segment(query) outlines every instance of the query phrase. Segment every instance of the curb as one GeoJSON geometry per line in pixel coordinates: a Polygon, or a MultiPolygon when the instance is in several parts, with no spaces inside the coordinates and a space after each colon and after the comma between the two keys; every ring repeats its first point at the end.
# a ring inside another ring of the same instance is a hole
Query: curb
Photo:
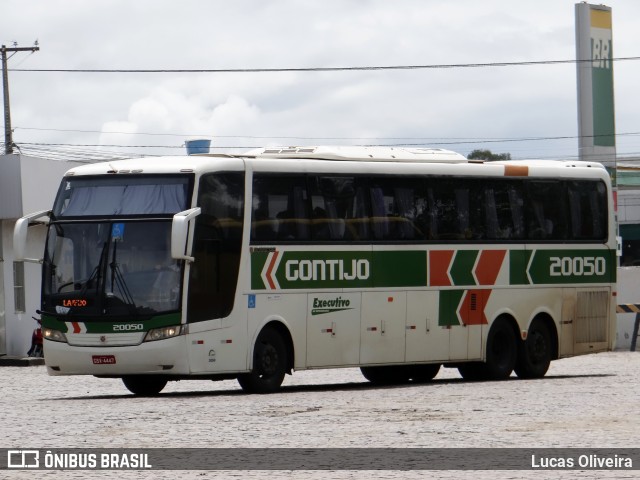
{"type": "Polygon", "coordinates": [[[44,358],[36,357],[24,357],[4,356],[0,356],[0,367],[5,366],[13,367],[24,366],[39,366],[45,364],[44,358]]]}

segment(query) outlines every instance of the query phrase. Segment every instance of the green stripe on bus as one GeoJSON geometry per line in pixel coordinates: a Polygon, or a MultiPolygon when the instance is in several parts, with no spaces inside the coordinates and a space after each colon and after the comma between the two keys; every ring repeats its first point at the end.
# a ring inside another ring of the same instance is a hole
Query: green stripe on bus
{"type": "Polygon", "coordinates": [[[533,250],[510,250],[510,285],[571,284],[609,283],[616,280],[616,257],[615,252],[608,249],[537,249],[533,250]]]}
{"type": "MultiPolygon", "coordinates": [[[[300,251],[288,250],[283,251],[275,249],[258,250],[251,252],[251,286],[252,290],[289,289],[347,288],[381,288],[426,287],[428,277],[427,250],[300,251]]],[[[509,250],[509,285],[541,285],[609,283],[615,281],[616,252],[606,249],[539,249],[531,250],[519,249],[509,250]]],[[[475,286],[474,267],[479,260],[480,250],[456,250],[448,272],[454,286],[475,286]]]]}
{"type": "Polygon", "coordinates": [[[388,287],[421,286],[423,287],[427,285],[427,262],[426,251],[374,251],[372,254],[372,268],[373,286],[378,287],[388,287]]]}
{"type": "Polygon", "coordinates": [[[466,290],[444,290],[439,292],[439,309],[438,326],[456,326],[460,325],[460,321],[457,312],[463,295],[466,290]]]}
{"type": "Polygon", "coordinates": [[[251,256],[251,288],[257,290],[273,288],[288,289],[405,287],[410,286],[427,286],[427,256],[425,250],[413,251],[398,251],[338,251],[334,252],[320,251],[254,251],[251,256]]]}
{"type": "Polygon", "coordinates": [[[509,252],[510,268],[510,285],[524,285],[529,284],[529,282],[526,271],[532,252],[528,250],[512,250],[509,252]]]}
{"type": "Polygon", "coordinates": [[[450,271],[450,275],[453,281],[453,285],[468,286],[472,286],[476,284],[473,274],[473,268],[479,253],[479,250],[459,250],[455,255],[450,271]]]}
{"type": "Polygon", "coordinates": [[[262,290],[267,288],[261,276],[262,270],[267,260],[269,252],[265,251],[252,251],[250,256],[251,266],[251,289],[256,290],[262,290]]]}
{"type": "Polygon", "coordinates": [[[528,277],[533,284],[609,283],[615,274],[616,265],[612,260],[609,250],[596,249],[584,250],[535,250],[527,270],[528,277]]]}

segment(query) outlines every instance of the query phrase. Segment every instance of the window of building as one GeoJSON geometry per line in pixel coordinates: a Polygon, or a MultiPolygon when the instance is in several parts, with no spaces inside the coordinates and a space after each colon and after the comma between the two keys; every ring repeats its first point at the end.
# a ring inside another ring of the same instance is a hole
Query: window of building
{"type": "Polygon", "coordinates": [[[25,285],[24,262],[14,262],[13,265],[14,295],[14,299],[15,313],[26,313],[25,285]]]}

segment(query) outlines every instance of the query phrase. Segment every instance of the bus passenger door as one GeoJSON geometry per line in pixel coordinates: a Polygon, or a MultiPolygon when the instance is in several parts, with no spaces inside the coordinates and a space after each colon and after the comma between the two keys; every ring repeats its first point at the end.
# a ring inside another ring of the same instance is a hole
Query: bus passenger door
{"type": "Polygon", "coordinates": [[[360,331],[361,342],[360,349],[360,364],[368,364],[401,363],[405,361],[405,339],[407,304],[407,292],[363,292],[362,297],[362,315],[360,331]]]}
{"type": "Polygon", "coordinates": [[[361,297],[361,293],[313,293],[308,295],[307,328],[307,367],[357,365],[359,361],[361,297]]]}

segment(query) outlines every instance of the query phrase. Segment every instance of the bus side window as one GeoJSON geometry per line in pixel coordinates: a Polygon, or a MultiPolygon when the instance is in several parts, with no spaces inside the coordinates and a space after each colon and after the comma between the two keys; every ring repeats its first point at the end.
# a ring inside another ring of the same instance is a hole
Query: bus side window
{"type": "Polygon", "coordinates": [[[567,238],[567,221],[565,214],[567,210],[566,205],[566,197],[563,186],[563,182],[555,181],[531,181],[527,183],[527,191],[529,209],[527,213],[527,238],[533,240],[563,240],[567,238]]]}
{"type": "Polygon", "coordinates": [[[571,223],[571,234],[572,238],[584,240],[596,240],[603,241],[606,237],[607,230],[606,225],[606,209],[607,205],[606,196],[606,188],[603,182],[599,181],[570,181],[568,185],[569,203],[571,223]]]}
{"type": "Polygon", "coordinates": [[[373,239],[378,240],[410,241],[425,239],[424,229],[417,225],[419,215],[424,215],[425,204],[422,192],[423,182],[417,178],[398,176],[392,176],[384,178],[371,178],[370,197],[372,214],[371,218],[373,234],[373,239]]]}
{"type": "Polygon", "coordinates": [[[347,216],[346,223],[345,240],[359,240],[361,241],[370,240],[371,236],[370,222],[369,205],[367,199],[367,187],[364,181],[360,181],[355,190],[355,194],[353,206],[347,216]]]}
{"type": "Polygon", "coordinates": [[[469,220],[469,182],[464,180],[435,179],[429,182],[428,191],[432,220],[432,226],[431,231],[435,240],[464,240],[472,237],[469,220]]]}
{"type": "Polygon", "coordinates": [[[504,210],[505,215],[509,216],[513,226],[513,231],[509,238],[512,239],[524,239],[525,235],[524,202],[522,188],[522,184],[519,182],[508,186],[507,191],[508,200],[504,203],[506,203],[504,210]]]}
{"type": "Polygon", "coordinates": [[[324,176],[315,176],[310,178],[310,190],[312,214],[311,218],[312,236],[313,240],[325,241],[332,240],[344,240],[353,232],[347,233],[347,227],[348,213],[352,212],[355,199],[354,177],[324,176]]]}
{"type": "Polygon", "coordinates": [[[522,210],[523,202],[520,184],[509,180],[497,180],[484,183],[482,191],[483,201],[479,203],[484,206],[484,227],[486,236],[485,238],[489,240],[513,240],[522,239],[524,235],[524,231],[523,214],[522,210]]]}
{"type": "Polygon", "coordinates": [[[390,222],[387,213],[387,209],[385,204],[388,197],[385,197],[384,193],[381,187],[373,186],[370,189],[371,210],[372,212],[371,221],[374,240],[385,240],[390,238],[390,222]]]}
{"type": "Polygon", "coordinates": [[[251,235],[251,240],[260,242],[283,241],[306,241],[310,238],[308,204],[306,181],[304,176],[264,174],[254,174],[253,189],[251,235]]]}

